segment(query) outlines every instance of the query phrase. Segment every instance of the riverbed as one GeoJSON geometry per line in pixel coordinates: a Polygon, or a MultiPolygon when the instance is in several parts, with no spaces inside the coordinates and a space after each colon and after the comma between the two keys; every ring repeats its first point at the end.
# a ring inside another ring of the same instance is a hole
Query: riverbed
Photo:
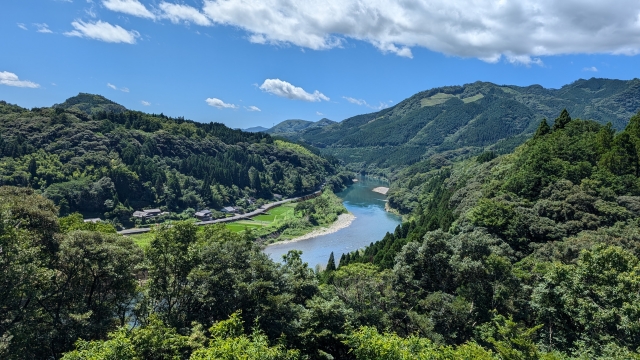
{"type": "Polygon", "coordinates": [[[387,232],[393,232],[401,222],[401,217],[385,211],[386,196],[372,191],[375,187],[388,186],[385,182],[361,176],[355,183],[336,195],[343,199],[343,203],[346,209],[356,217],[349,226],[332,233],[294,242],[282,243],[277,243],[267,246],[264,251],[275,261],[279,261],[290,250],[303,250],[302,259],[312,268],[318,265],[325,266],[332,251],[337,262],[342,254],[362,248],[374,242],[381,240],[387,232]]]}

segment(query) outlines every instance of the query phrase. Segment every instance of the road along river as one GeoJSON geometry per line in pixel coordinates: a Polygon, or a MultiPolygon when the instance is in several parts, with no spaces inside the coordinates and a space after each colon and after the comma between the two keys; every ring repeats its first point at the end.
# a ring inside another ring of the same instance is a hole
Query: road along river
{"type": "Polygon", "coordinates": [[[324,267],[328,260],[330,253],[334,252],[336,263],[342,254],[362,248],[373,242],[381,240],[387,232],[393,232],[401,222],[401,218],[385,211],[386,196],[372,191],[374,188],[388,186],[385,182],[365,177],[360,177],[357,182],[350,186],[345,190],[337,194],[343,201],[344,206],[355,217],[349,226],[332,233],[294,242],[278,243],[267,246],[264,251],[275,261],[279,261],[290,250],[303,250],[302,259],[312,268],[319,264],[324,267]]]}

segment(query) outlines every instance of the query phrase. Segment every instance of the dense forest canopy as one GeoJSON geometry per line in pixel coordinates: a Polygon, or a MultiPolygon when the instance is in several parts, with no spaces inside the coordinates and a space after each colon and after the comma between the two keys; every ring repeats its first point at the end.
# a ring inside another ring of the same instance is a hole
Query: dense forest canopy
{"type": "Polygon", "coordinates": [[[364,250],[330,258],[325,271],[314,272],[293,250],[280,262],[271,261],[257,245],[250,230],[239,235],[217,225],[198,232],[193,224],[181,223],[155,231],[148,247],[141,249],[109,228],[78,228],[74,217],[58,218],[56,205],[31,188],[0,187],[0,271],[7,276],[0,277],[0,356],[9,359],[167,359],[622,359],[639,358],[640,334],[640,222],[640,114],[633,117],[622,133],[596,122],[574,119],[565,111],[552,123],[540,122],[534,137],[508,156],[489,153],[447,166],[410,174],[400,186],[417,195],[411,218],[382,240],[364,250]]]}
{"type": "Polygon", "coordinates": [[[326,181],[340,189],[339,178],[330,178],[336,173],[335,164],[317,155],[317,151],[260,133],[249,133],[231,129],[220,123],[199,123],[187,120],[129,110],[100,96],[83,93],[51,108],[26,109],[0,101],[0,184],[29,187],[37,190],[60,207],[62,214],[80,212],[88,216],[104,217],[126,223],[134,210],[150,207],[159,207],[167,211],[179,213],[187,209],[219,208],[231,205],[243,206],[250,197],[271,199],[273,193],[289,196],[314,192],[326,181]]]}

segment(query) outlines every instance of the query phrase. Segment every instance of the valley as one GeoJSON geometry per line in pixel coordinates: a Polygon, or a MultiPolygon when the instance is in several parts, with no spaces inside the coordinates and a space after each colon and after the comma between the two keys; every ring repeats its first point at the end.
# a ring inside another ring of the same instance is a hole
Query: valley
{"type": "Polygon", "coordinates": [[[452,358],[518,358],[579,359],[582,350],[597,358],[634,359],[637,330],[640,257],[640,113],[628,117],[637,82],[590,79],[552,91],[536,88],[497,87],[484,83],[425,91],[383,111],[320,126],[291,120],[272,135],[127,110],[99,95],[81,94],[51,108],[27,109],[1,102],[0,216],[3,220],[0,249],[12,259],[0,263],[6,295],[0,304],[16,325],[6,327],[13,337],[5,353],[44,359],[50,351],[63,359],[85,359],[90,352],[108,354],[116,338],[129,353],[179,352],[159,344],[146,351],[146,331],[179,344],[188,357],[223,351],[222,343],[244,343],[239,355],[252,347],[297,359],[353,358],[353,353],[383,345],[393,353],[405,351],[427,358],[449,352],[452,358]],[[553,106],[572,105],[578,114],[596,119],[580,119],[565,108],[548,117],[532,91],[565,100],[553,106]],[[130,329],[113,316],[119,310],[126,321],[147,321],[130,329]],[[129,237],[116,233],[125,226],[138,231],[154,230],[129,237]],[[54,339],[49,345],[26,347],[42,336],[54,339]],[[20,293],[48,300],[23,303],[20,293]],[[194,322],[210,325],[210,333],[200,333],[194,322]],[[234,334],[218,335],[224,325],[235,327],[234,334]],[[572,90],[591,94],[571,101],[572,90]],[[298,202],[280,200],[314,193],[298,202]],[[78,313],[88,314],[86,322],[75,322],[78,313]],[[56,319],[47,309],[64,308],[56,319]],[[409,147],[420,150],[413,159],[409,147]],[[100,334],[92,337],[89,324],[100,334]],[[208,219],[196,222],[194,215],[208,219]]]}

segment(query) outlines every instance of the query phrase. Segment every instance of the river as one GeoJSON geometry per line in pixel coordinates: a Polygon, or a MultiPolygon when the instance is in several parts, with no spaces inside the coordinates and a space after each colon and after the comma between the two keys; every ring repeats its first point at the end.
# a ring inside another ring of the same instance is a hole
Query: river
{"type": "Polygon", "coordinates": [[[318,264],[324,267],[327,263],[330,253],[334,252],[336,264],[339,260],[341,255],[364,247],[373,242],[381,240],[387,232],[393,232],[401,222],[401,218],[384,210],[386,200],[386,196],[372,191],[376,186],[389,186],[381,181],[361,176],[358,181],[343,191],[336,194],[341,198],[346,209],[356,217],[349,227],[340,230],[336,232],[301,241],[270,245],[263,251],[276,261],[280,261],[289,250],[303,250],[302,259],[313,268],[318,264]]]}

